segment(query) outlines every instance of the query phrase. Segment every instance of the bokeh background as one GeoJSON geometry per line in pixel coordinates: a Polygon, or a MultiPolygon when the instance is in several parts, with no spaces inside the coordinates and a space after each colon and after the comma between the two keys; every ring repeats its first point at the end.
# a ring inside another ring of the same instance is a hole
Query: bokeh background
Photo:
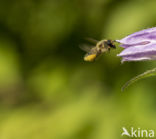
{"type": "Polygon", "coordinates": [[[156,131],[156,78],[154,77],[142,80],[134,84],[121,93],[121,88],[124,83],[133,77],[143,72],[156,66],[156,61],[136,62],[128,62],[121,65],[121,58],[115,56],[123,49],[118,47],[117,49],[105,54],[95,62],[89,63],[83,61],[84,52],[77,47],[84,42],[84,38],[89,37],[99,40],[104,39],[120,39],[132,33],[142,29],[152,27],[156,25],[156,0],[21,0],[1,0],[0,3],[0,139],[117,139],[126,137],[121,137],[122,127],[126,127],[129,131],[131,127],[150,130],[151,129],[156,131]]]}

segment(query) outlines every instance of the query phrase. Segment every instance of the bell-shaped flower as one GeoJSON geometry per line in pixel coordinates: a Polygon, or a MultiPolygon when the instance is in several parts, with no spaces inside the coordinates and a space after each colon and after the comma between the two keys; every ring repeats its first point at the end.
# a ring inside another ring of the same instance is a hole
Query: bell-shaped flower
{"type": "Polygon", "coordinates": [[[116,42],[118,42],[122,45],[119,45],[125,49],[121,52],[121,53],[116,56],[118,56],[122,57],[122,62],[127,61],[135,61],[152,60],[156,60],[156,27],[152,27],[154,28],[145,29],[132,34],[127,36],[124,38],[120,40],[116,40],[116,42]]]}

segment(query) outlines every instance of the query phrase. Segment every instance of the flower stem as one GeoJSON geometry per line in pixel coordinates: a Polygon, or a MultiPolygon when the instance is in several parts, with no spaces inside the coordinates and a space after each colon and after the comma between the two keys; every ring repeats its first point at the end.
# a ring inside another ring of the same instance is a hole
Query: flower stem
{"type": "Polygon", "coordinates": [[[129,86],[135,82],[141,79],[152,76],[156,76],[156,68],[153,68],[155,69],[147,70],[147,71],[143,73],[138,75],[139,76],[136,76],[124,84],[122,88],[121,87],[121,91],[123,91],[129,86]]]}

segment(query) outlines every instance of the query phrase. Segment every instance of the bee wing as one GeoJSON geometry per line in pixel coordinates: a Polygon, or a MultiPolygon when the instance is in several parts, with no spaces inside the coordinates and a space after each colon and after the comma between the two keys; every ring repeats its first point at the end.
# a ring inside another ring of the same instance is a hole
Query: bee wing
{"type": "Polygon", "coordinates": [[[80,49],[86,52],[88,52],[95,46],[91,46],[83,44],[84,45],[79,45],[80,49]]]}
{"type": "Polygon", "coordinates": [[[98,40],[96,40],[92,38],[86,38],[84,39],[94,44],[97,44],[98,40]]]}

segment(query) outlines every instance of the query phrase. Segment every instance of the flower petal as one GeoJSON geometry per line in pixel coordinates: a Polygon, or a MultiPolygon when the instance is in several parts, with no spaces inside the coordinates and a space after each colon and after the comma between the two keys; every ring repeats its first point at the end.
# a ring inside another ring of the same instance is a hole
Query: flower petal
{"type": "Polygon", "coordinates": [[[139,61],[152,60],[156,60],[156,55],[143,55],[145,56],[138,55],[134,55],[132,56],[127,56],[123,57],[122,62],[122,63],[126,61],[139,61]]]}
{"type": "Polygon", "coordinates": [[[150,43],[150,41],[142,41],[142,42],[134,44],[121,44],[120,46],[124,48],[127,48],[133,46],[141,45],[145,45],[150,43]]]}
{"type": "Polygon", "coordinates": [[[148,53],[150,53],[150,55],[156,54],[156,43],[151,43],[149,44],[143,45],[139,45],[131,47],[129,47],[125,49],[119,54],[116,56],[121,56],[121,57],[125,56],[138,55],[138,54],[143,56],[148,53]]]}
{"type": "MultiPolygon", "coordinates": [[[[130,45],[128,46],[134,45],[138,43],[147,42],[145,41],[152,42],[156,42],[156,27],[151,28],[147,29],[146,29],[139,31],[127,36],[124,38],[120,40],[116,40],[116,41],[125,45],[130,45]]],[[[122,47],[124,47],[123,45],[122,47]]]]}

